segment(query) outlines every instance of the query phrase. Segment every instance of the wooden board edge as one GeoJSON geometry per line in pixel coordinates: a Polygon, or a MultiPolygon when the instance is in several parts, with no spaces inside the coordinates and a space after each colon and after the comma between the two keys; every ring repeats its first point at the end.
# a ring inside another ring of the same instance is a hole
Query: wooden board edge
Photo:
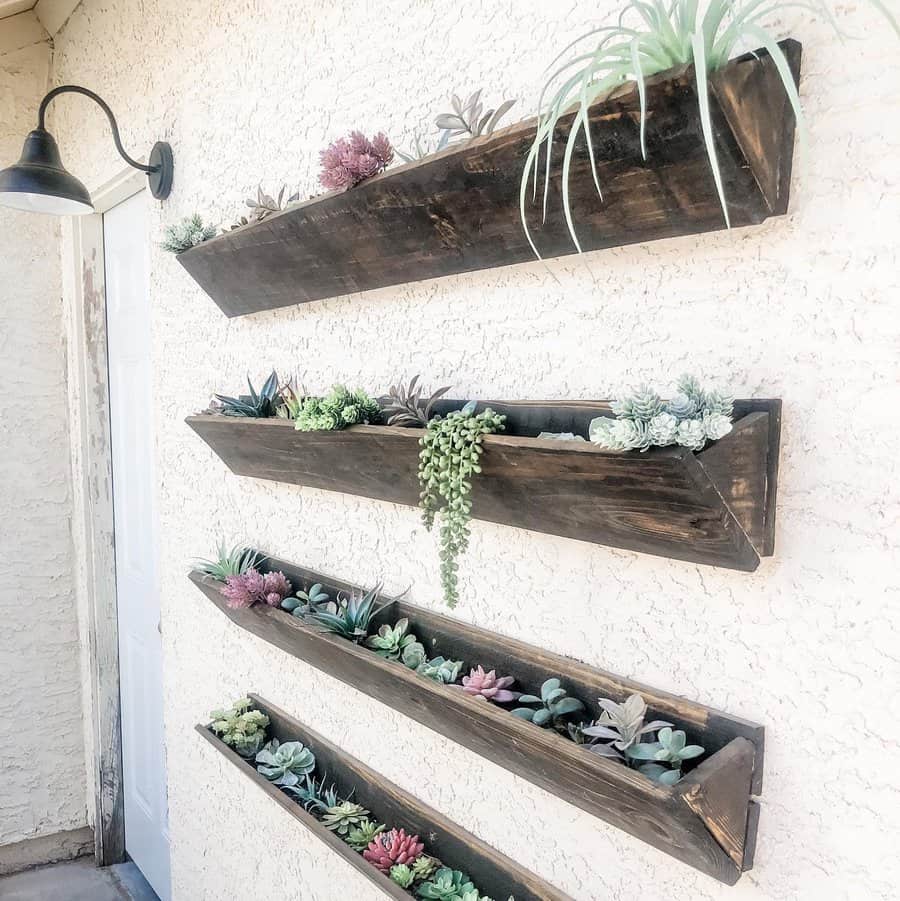
{"type": "Polygon", "coordinates": [[[755,748],[749,740],[735,737],[727,746],[687,774],[677,785],[678,793],[682,801],[703,823],[716,842],[730,860],[739,875],[743,870],[749,821],[755,748]]]}
{"type": "Polygon", "coordinates": [[[752,869],[755,861],[755,855],[761,811],[761,806],[756,800],[750,800],[748,807],[747,831],[744,846],[744,856],[741,867],[743,873],[752,869]]]}

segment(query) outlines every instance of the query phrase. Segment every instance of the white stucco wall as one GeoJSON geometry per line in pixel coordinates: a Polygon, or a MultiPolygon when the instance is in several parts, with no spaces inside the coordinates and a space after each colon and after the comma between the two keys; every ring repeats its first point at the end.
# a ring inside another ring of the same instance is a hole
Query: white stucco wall
{"type": "MultiPolygon", "coordinates": [[[[77,623],[72,583],[70,471],[66,406],[66,346],[62,318],[58,220],[1,209],[0,216],[0,380],[5,389],[0,412],[0,715],[0,847],[81,827],[86,823],[84,760],[77,623]]],[[[40,41],[0,56],[0,166],[18,159],[26,133],[35,126],[37,106],[48,85],[51,60],[50,44],[40,41]]],[[[25,34],[15,19],[3,24],[4,35],[25,34]]],[[[32,40],[42,31],[36,23],[32,40]]]]}
{"type": "MultiPolygon", "coordinates": [[[[851,3],[838,16],[867,42],[845,50],[826,28],[799,11],[777,27],[805,43],[803,89],[811,141],[797,163],[790,216],[748,230],[670,241],[389,289],[228,321],[172,258],[154,250],[152,264],[156,455],[161,526],[167,746],[175,897],[180,901],[258,896],[302,899],[370,898],[374,890],[204,746],[191,729],[211,707],[251,689],[262,693],[578,899],[888,899],[900,883],[898,777],[897,440],[897,224],[900,213],[900,54],[887,29],[851,3]],[[436,544],[412,510],[352,497],[233,478],[181,421],[216,389],[237,390],[247,370],[260,379],[272,364],[320,390],[339,380],[380,391],[400,376],[423,372],[430,384],[454,383],[459,395],[508,398],[601,397],[642,378],[664,383],[686,369],[728,385],[738,396],[782,396],[785,404],[777,554],[752,575],[689,565],[481,523],[474,524],[458,616],[764,723],[768,729],[763,809],[755,869],[728,889],[230,626],[185,580],[188,554],[208,554],[219,535],[250,540],[275,553],[356,581],[385,577],[391,590],[412,582],[414,602],[439,605],[436,544]]],[[[519,96],[518,116],[532,109],[546,64],[570,39],[600,21],[596,2],[539,3],[306,2],[86,0],[57,37],[54,79],[89,84],[119,111],[126,146],[141,154],[159,137],[173,142],[177,169],[174,195],[153,213],[157,229],[195,210],[226,224],[259,181],[314,191],[319,148],[350,128],[384,129],[400,144],[444,109],[448,93],[483,86],[491,98],[519,96]]],[[[61,104],[54,120],[70,166],[91,185],[120,171],[102,116],[61,104]]]]}

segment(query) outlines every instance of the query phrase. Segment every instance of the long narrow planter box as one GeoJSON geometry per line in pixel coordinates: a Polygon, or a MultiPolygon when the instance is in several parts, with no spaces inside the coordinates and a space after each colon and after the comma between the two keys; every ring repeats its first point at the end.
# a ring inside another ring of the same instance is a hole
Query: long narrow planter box
{"type": "MultiPolygon", "coordinates": [[[[178,255],[181,264],[229,317],[397,284],[535,260],[520,221],[519,192],[521,173],[535,134],[536,119],[529,119],[484,137],[389,171],[346,192],[328,194],[299,204],[258,224],[227,233],[178,255]]],[[[646,160],[640,152],[640,102],[633,82],[592,105],[589,115],[604,193],[602,202],[595,188],[585,143],[573,156],[570,183],[572,209],[582,247],[592,250],[722,229],[725,224],[701,132],[693,67],[661,73],[647,81],[646,160]]],[[[772,60],[764,49],[731,61],[711,78],[711,117],[731,224],[749,226],[788,211],[795,119],[772,60]]],[[[551,174],[547,221],[541,222],[541,203],[529,207],[529,222],[536,245],[545,259],[575,252],[565,225],[560,197],[562,148],[572,121],[571,115],[560,120],[551,174]]],[[[792,40],[780,42],[799,84],[801,46],[792,40]]]]}
{"type": "MultiPolygon", "coordinates": [[[[613,453],[589,443],[533,438],[542,430],[587,434],[589,420],[609,411],[606,402],[485,402],[507,416],[507,432],[485,437],[481,474],[474,479],[472,496],[474,518],[625,549],[745,571],[757,569],[760,557],[774,552],[774,528],[781,403],[777,400],[737,401],[733,432],[698,454],[679,447],[655,448],[645,452],[613,453]]],[[[414,506],[419,503],[418,464],[420,429],[360,425],[343,431],[299,432],[290,421],[278,419],[247,419],[208,414],[188,417],[187,421],[234,473],[414,506]]],[[[462,401],[446,401],[436,409],[460,408],[462,401]]]]}
{"type": "MultiPolygon", "coordinates": [[[[449,867],[466,871],[482,892],[502,901],[513,895],[517,901],[573,901],[569,896],[553,887],[397,786],[305,725],[256,695],[250,694],[255,707],[270,717],[269,734],[281,741],[299,740],[312,751],[329,784],[334,783],[342,797],[348,796],[368,809],[376,820],[421,836],[426,844],[426,851],[449,867]]],[[[411,895],[378,870],[289,796],[257,772],[254,764],[241,757],[225,744],[205,725],[197,725],[197,730],[210,744],[324,843],[363,874],[389,897],[404,901],[410,901],[411,895]]]]}
{"type": "MultiPolygon", "coordinates": [[[[559,677],[568,691],[595,712],[599,696],[620,701],[635,691],[644,696],[653,718],[669,720],[708,751],[706,758],[673,787],[661,786],[622,764],[598,756],[563,737],[519,719],[506,710],[426,678],[361,646],[321,632],[283,611],[266,607],[231,609],[225,603],[218,583],[195,572],[189,577],[232,622],[295,657],[344,682],[550,792],[725,883],[732,884],[752,866],[759,809],[752,797],[762,790],[764,728],[756,724],[401,601],[394,601],[381,613],[373,628],[405,616],[429,654],[464,660],[466,666],[481,665],[515,677],[520,691],[535,692],[546,678],[559,677]]],[[[320,581],[333,596],[354,586],[276,559],[269,559],[263,569],[282,570],[298,590],[320,581]]]]}

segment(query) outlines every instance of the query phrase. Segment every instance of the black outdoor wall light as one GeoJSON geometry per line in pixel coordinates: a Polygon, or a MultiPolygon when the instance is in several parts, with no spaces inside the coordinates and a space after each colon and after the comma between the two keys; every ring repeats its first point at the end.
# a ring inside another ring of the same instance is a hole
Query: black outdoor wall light
{"type": "Polygon", "coordinates": [[[22,210],[61,215],[85,215],[94,211],[90,195],[84,185],[64,168],[55,138],[44,128],[46,108],[55,97],[63,93],[77,93],[88,97],[98,104],[106,114],[110,124],[114,143],[119,154],[130,166],[147,173],[153,198],[164,199],[170,194],[173,177],[173,157],[170,144],[158,141],[151,150],[148,165],[141,164],[130,157],[122,146],[116,121],[110,108],[96,93],[80,86],[64,85],[51,90],[41,102],[38,115],[38,126],[26,138],[21,158],[15,165],[0,171],[0,204],[22,210]]]}

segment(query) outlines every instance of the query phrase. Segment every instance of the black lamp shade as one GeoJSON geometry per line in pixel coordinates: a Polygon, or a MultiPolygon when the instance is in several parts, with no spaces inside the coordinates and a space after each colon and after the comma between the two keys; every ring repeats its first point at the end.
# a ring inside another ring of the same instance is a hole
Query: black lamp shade
{"type": "Polygon", "coordinates": [[[64,168],[55,139],[46,129],[38,128],[27,135],[19,163],[0,171],[0,204],[22,210],[61,215],[85,215],[94,211],[89,193],[83,184],[64,168]]]}

